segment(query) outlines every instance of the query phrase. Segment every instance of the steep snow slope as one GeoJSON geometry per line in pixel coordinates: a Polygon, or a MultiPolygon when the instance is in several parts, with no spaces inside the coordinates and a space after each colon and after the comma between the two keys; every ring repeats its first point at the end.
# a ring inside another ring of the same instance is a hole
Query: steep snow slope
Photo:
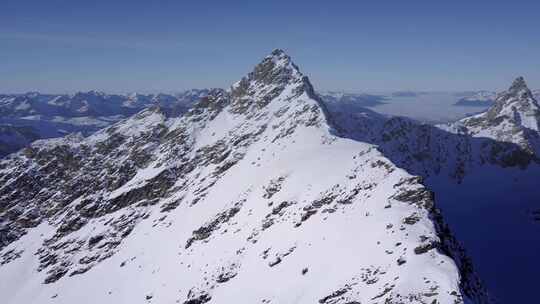
{"type": "Polygon", "coordinates": [[[160,108],[149,109],[85,139],[78,136],[37,142],[31,147],[0,162],[0,282],[0,292],[5,303],[317,303],[462,303],[464,297],[479,303],[488,302],[485,293],[475,276],[471,264],[448,230],[434,204],[432,195],[417,178],[396,167],[372,145],[338,137],[310,83],[282,50],[275,50],[228,91],[214,90],[181,118],[167,118],[160,108]]]}

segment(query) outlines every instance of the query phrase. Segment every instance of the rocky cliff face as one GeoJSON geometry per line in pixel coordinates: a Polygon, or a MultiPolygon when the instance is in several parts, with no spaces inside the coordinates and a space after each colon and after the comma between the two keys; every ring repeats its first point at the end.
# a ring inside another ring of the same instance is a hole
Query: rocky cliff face
{"type": "Polygon", "coordinates": [[[320,101],[309,81],[282,50],[275,50],[229,90],[213,90],[182,117],[172,119],[159,107],[151,108],[86,138],[75,135],[59,139],[38,141],[29,148],[0,161],[0,278],[0,291],[6,303],[255,303],[462,303],[467,300],[483,303],[488,301],[485,292],[475,275],[470,262],[448,229],[435,205],[432,193],[422,185],[421,179],[399,168],[371,144],[348,139],[320,101]]]}

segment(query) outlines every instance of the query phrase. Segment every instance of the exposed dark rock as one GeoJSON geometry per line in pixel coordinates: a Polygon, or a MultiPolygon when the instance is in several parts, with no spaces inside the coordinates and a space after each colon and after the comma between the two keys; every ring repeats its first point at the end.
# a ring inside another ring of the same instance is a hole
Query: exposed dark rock
{"type": "Polygon", "coordinates": [[[190,247],[194,242],[206,239],[211,236],[212,232],[219,229],[220,225],[227,222],[239,212],[242,204],[241,202],[236,204],[236,206],[231,208],[228,210],[220,213],[211,221],[206,225],[201,227],[193,232],[193,236],[188,240],[185,246],[186,249],[190,247]]]}
{"type": "Polygon", "coordinates": [[[350,291],[350,286],[346,285],[346,286],[331,293],[331,294],[319,299],[318,303],[325,304],[334,303],[333,300],[334,299],[338,298],[350,291]]]}
{"type": "Polygon", "coordinates": [[[208,302],[211,300],[211,296],[208,294],[202,294],[198,296],[185,301],[184,302],[183,304],[203,304],[208,302]]]}

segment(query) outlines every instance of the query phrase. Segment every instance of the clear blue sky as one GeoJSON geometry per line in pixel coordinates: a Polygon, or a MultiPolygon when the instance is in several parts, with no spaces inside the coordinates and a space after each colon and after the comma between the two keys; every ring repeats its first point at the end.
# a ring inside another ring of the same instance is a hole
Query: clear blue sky
{"type": "Polygon", "coordinates": [[[284,48],[319,89],[371,90],[446,90],[499,89],[507,87],[515,76],[524,75],[531,87],[540,88],[540,0],[400,1],[321,1],[317,0],[221,1],[79,0],[0,0],[0,92],[19,92],[33,90],[52,92],[66,92],[95,89],[113,92],[138,91],[175,91],[195,87],[227,87],[246,73],[263,57],[274,48],[284,48]]]}

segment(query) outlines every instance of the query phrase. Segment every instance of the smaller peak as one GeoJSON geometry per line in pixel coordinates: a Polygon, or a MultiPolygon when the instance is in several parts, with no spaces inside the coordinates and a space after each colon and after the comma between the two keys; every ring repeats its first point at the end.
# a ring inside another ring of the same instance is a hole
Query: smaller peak
{"type": "Polygon", "coordinates": [[[509,89],[501,94],[503,100],[511,100],[515,99],[520,100],[526,100],[533,99],[533,95],[531,91],[529,89],[524,78],[520,76],[515,79],[509,89]]]}
{"type": "Polygon", "coordinates": [[[537,117],[540,107],[534,98],[532,93],[529,89],[523,77],[517,77],[513,82],[509,89],[497,95],[495,104],[486,112],[486,116],[491,125],[500,125],[500,117],[505,117],[511,121],[515,125],[524,127],[535,130],[539,130],[540,128],[537,117]]]}

